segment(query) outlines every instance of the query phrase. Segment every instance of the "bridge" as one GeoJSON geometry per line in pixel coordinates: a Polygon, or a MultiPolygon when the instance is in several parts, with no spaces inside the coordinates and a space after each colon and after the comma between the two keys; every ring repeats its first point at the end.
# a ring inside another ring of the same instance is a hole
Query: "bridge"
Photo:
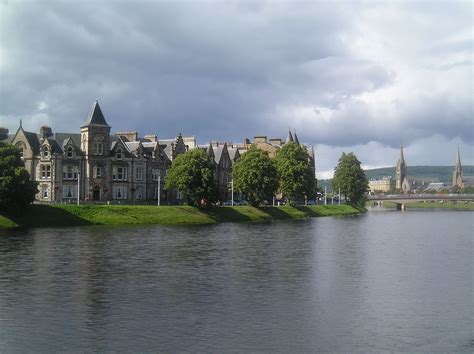
{"type": "Polygon", "coordinates": [[[386,201],[392,202],[396,204],[397,210],[405,210],[405,204],[412,202],[437,201],[474,202],[474,194],[415,194],[413,195],[381,195],[369,196],[369,201],[373,201],[375,203],[380,204],[386,201]]]}

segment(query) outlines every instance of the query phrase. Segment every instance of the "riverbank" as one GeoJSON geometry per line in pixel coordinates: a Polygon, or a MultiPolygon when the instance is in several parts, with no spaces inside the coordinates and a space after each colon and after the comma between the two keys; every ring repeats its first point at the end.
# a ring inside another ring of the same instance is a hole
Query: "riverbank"
{"type": "MultiPolygon", "coordinates": [[[[448,209],[457,210],[474,211],[474,203],[468,202],[470,203],[458,202],[449,202],[451,201],[441,203],[436,201],[430,202],[411,202],[405,203],[405,207],[410,209],[415,208],[420,209],[418,208],[429,209],[448,209]]],[[[386,208],[396,208],[396,203],[392,202],[384,202],[382,206],[386,208]]]]}
{"type": "Polygon", "coordinates": [[[233,222],[266,221],[326,216],[349,215],[362,212],[350,205],[331,205],[266,207],[257,208],[249,206],[219,207],[203,209],[187,206],[131,206],[109,205],[56,205],[52,206],[46,205],[32,205],[25,214],[19,217],[8,217],[0,214],[0,228],[25,227],[59,227],[93,225],[108,225],[112,226],[123,225],[144,225],[158,224],[162,225],[211,224],[222,222],[233,222]]]}

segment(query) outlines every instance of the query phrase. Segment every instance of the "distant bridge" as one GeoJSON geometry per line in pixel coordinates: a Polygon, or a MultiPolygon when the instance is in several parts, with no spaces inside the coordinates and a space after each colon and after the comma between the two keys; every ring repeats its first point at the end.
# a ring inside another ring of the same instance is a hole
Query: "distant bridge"
{"type": "Polygon", "coordinates": [[[468,202],[474,202],[474,194],[417,194],[415,195],[396,195],[374,196],[369,196],[369,200],[375,203],[380,204],[386,201],[392,202],[396,204],[397,210],[405,210],[405,204],[412,202],[435,201],[445,201],[468,202]]]}
{"type": "Polygon", "coordinates": [[[369,196],[368,200],[375,201],[390,201],[398,203],[416,202],[423,201],[432,200],[455,201],[474,201],[474,194],[416,194],[414,195],[391,195],[369,196]]]}

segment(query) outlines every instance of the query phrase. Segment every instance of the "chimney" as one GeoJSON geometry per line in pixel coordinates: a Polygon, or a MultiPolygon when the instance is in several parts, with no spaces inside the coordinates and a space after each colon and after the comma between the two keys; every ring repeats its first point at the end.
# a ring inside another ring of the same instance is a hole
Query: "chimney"
{"type": "Polygon", "coordinates": [[[53,135],[51,127],[44,125],[40,127],[40,136],[43,141],[45,139],[52,136],[53,135]]]}

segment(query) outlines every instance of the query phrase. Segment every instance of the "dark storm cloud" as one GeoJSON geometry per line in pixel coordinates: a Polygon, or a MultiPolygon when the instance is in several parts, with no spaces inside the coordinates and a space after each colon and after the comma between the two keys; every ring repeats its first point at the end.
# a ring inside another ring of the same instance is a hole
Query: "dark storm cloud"
{"type": "Polygon", "coordinates": [[[94,99],[98,99],[113,130],[138,129],[141,134],[156,132],[161,137],[173,137],[179,132],[196,135],[200,143],[215,139],[239,141],[243,138],[263,134],[283,137],[289,126],[298,130],[301,140],[311,144],[325,144],[329,146],[351,146],[374,142],[395,147],[402,137],[406,143],[437,134],[448,139],[460,138],[471,145],[474,140],[470,85],[472,74],[470,21],[463,3],[436,9],[427,4],[374,6],[369,4],[253,2],[109,2],[99,1],[76,3],[55,1],[19,2],[4,1],[1,6],[1,55],[0,118],[11,130],[16,129],[20,117],[29,129],[37,129],[41,123],[51,124],[56,131],[77,131],[94,99]]]}

